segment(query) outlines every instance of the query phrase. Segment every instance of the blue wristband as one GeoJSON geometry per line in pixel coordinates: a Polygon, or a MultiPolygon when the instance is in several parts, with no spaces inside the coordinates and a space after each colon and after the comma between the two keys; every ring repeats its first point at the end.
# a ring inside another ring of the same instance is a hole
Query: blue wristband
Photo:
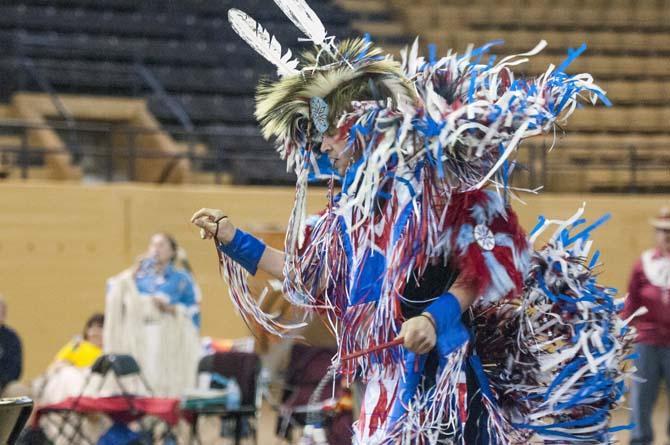
{"type": "Polygon", "coordinates": [[[437,339],[437,346],[440,356],[445,356],[462,345],[469,339],[469,335],[461,320],[461,309],[460,304],[453,294],[447,292],[439,297],[423,311],[431,315],[435,323],[437,339]]]}
{"type": "Polygon", "coordinates": [[[237,228],[233,239],[228,244],[217,243],[220,251],[236,262],[253,275],[256,273],[258,264],[265,250],[266,246],[262,241],[247,233],[237,228]]]}
{"type": "Polygon", "coordinates": [[[441,295],[426,308],[424,312],[429,313],[432,317],[435,323],[436,331],[438,335],[447,330],[454,324],[461,319],[461,309],[460,304],[454,295],[448,292],[441,295]]]}

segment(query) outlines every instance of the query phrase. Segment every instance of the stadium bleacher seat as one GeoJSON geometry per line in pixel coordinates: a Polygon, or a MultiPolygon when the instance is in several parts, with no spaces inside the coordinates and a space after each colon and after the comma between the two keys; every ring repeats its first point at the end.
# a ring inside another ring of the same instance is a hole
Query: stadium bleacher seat
{"type": "MultiPolygon", "coordinates": [[[[276,159],[273,147],[261,138],[253,116],[255,87],[261,77],[276,75],[272,66],[261,59],[234,34],[227,22],[226,11],[233,6],[245,10],[296,53],[304,46],[296,29],[279,9],[263,0],[146,0],[7,0],[0,7],[0,74],[3,78],[0,95],[7,100],[16,89],[39,90],[45,82],[59,92],[86,94],[145,96],[150,109],[167,128],[179,128],[181,122],[146,77],[146,72],[157,80],[162,89],[180,105],[197,128],[212,130],[212,135],[202,136],[212,151],[224,153],[241,168],[251,152],[266,160],[275,159],[275,167],[267,167],[285,180],[284,163],[276,159]]],[[[495,39],[504,39],[506,45],[493,49],[492,54],[508,54],[527,50],[543,38],[550,44],[544,52],[514,70],[521,76],[540,75],[549,64],[559,65],[569,49],[586,42],[589,49],[566,69],[568,73],[591,72],[616,106],[580,110],[567,128],[575,134],[560,141],[573,154],[560,161],[568,164],[586,154],[590,145],[604,151],[589,163],[594,166],[612,165],[624,158],[625,146],[648,150],[658,147],[670,148],[670,86],[670,0],[593,0],[586,4],[581,0],[565,0],[559,4],[553,0],[499,0],[494,3],[490,0],[416,0],[412,2],[373,0],[309,0],[310,4],[323,20],[329,34],[344,37],[365,31],[390,52],[413,41],[411,35],[422,34],[422,44],[437,42],[439,52],[451,47],[462,53],[470,43],[482,44],[495,39]],[[608,145],[614,147],[612,156],[606,153],[608,145]]],[[[640,164],[658,162],[660,156],[639,155],[640,164]]],[[[255,180],[250,172],[242,182],[255,180]]]]}
{"type": "MultiPolygon", "coordinates": [[[[393,7],[408,32],[420,34],[424,37],[423,43],[436,42],[441,53],[450,47],[463,54],[469,44],[479,45],[501,38],[506,44],[492,49],[492,54],[503,55],[523,52],[535,46],[540,39],[548,40],[548,48],[525,64],[515,67],[515,72],[522,76],[534,76],[544,72],[549,64],[559,65],[564,59],[569,49],[587,43],[587,50],[565,70],[570,74],[589,72],[606,91],[614,106],[610,109],[601,106],[577,110],[567,126],[568,136],[559,138],[555,145],[560,149],[546,160],[551,172],[548,184],[556,190],[624,190],[633,182],[641,183],[637,176],[644,177],[645,187],[667,190],[670,185],[670,176],[667,172],[670,149],[670,39],[670,0],[596,0],[585,2],[578,0],[553,1],[499,0],[417,0],[409,4],[400,0],[391,0],[393,7]],[[562,179],[561,173],[567,174],[576,181],[562,179]]],[[[529,148],[547,149],[552,143],[545,140],[524,143],[529,148]]],[[[528,152],[521,156],[529,162],[528,152]]]]}
{"type": "MultiPolygon", "coordinates": [[[[253,118],[254,102],[253,97],[245,96],[230,96],[206,94],[202,95],[186,94],[175,94],[172,97],[180,102],[189,115],[193,120],[203,124],[223,121],[234,124],[247,123],[253,124],[256,120],[253,118]]],[[[170,120],[172,117],[170,110],[166,109],[158,98],[152,96],[148,98],[150,108],[159,119],[170,120]]]]}
{"type": "MultiPolygon", "coordinates": [[[[182,0],[174,1],[148,0],[140,2],[133,0],[8,0],[0,4],[0,72],[3,77],[0,96],[7,101],[16,90],[41,91],[45,84],[60,93],[146,96],[151,111],[168,128],[180,128],[180,121],[161,95],[145,77],[150,74],[175,103],[180,104],[196,127],[244,128],[251,133],[241,136],[211,136],[207,142],[211,149],[240,157],[238,151],[265,155],[266,162],[275,162],[275,168],[267,167],[286,180],[284,163],[277,157],[272,146],[261,138],[253,116],[255,88],[261,76],[276,76],[272,66],[257,56],[230,28],[226,15],[228,8],[239,7],[255,18],[287,47],[299,52],[306,44],[298,41],[300,33],[279,8],[267,4],[266,0],[182,0]],[[260,147],[257,151],[248,152],[251,146],[260,147]]],[[[317,0],[310,3],[323,20],[329,34],[345,37],[351,35],[351,15],[330,0],[317,0]]]]}

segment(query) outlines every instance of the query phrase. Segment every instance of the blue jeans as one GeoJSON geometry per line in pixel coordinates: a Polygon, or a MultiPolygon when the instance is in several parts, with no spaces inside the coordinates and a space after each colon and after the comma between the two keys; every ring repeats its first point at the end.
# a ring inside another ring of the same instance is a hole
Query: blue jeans
{"type": "MultiPolygon", "coordinates": [[[[635,362],[637,369],[636,376],[646,381],[640,382],[634,381],[632,388],[631,408],[632,408],[631,420],[635,425],[631,434],[630,445],[651,445],[653,441],[652,417],[654,405],[659,392],[661,380],[665,380],[666,388],[670,383],[670,347],[665,347],[642,344],[636,344],[635,349],[638,356],[635,362]]],[[[667,432],[670,436],[670,422],[667,432]]]]}

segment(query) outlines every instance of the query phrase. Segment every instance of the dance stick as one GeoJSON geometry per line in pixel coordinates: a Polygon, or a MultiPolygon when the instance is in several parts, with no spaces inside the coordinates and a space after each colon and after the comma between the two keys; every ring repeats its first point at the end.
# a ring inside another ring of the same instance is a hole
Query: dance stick
{"type": "Polygon", "coordinates": [[[343,356],[341,360],[346,361],[365,355],[392,347],[402,345],[404,341],[404,337],[399,337],[391,341],[384,343],[365,349],[357,351],[347,355],[343,356]]]}

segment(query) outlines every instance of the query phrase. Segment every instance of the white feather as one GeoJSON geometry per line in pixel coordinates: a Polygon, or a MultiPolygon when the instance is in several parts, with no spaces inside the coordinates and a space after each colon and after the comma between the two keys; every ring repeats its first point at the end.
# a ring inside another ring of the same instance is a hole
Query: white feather
{"type": "Polygon", "coordinates": [[[419,61],[417,60],[418,56],[418,44],[420,38],[416,37],[413,43],[410,51],[408,57],[408,71],[407,73],[410,78],[416,74],[418,66],[419,61]]]}
{"type": "Polygon", "coordinates": [[[326,39],[327,35],[324,25],[316,14],[304,0],[275,0],[275,2],[288,18],[315,44],[319,46],[323,46],[326,39]]]}
{"type": "Polygon", "coordinates": [[[265,29],[252,18],[241,10],[235,9],[228,10],[228,18],[233,30],[257,52],[271,63],[276,66],[280,76],[293,75],[300,73],[297,69],[298,60],[290,58],[293,56],[289,49],[283,56],[280,43],[265,29]]]}

